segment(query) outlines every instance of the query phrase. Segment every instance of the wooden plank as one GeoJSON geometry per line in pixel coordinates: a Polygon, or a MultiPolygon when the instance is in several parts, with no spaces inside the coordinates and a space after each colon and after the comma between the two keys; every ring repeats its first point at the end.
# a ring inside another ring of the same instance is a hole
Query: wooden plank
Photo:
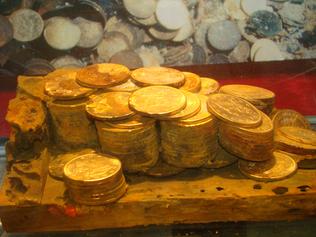
{"type": "Polygon", "coordinates": [[[4,205],[0,208],[0,215],[5,229],[9,232],[30,232],[84,230],[103,228],[122,228],[140,226],[154,225],[206,223],[224,221],[253,221],[294,220],[316,216],[316,170],[300,170],[292,177],[286,180],[268,183],[261,183],[247,179],[238,170],[234,164],[233,166],[219,170],[212,171],[208,170],[189,170],[172,178],[157,179],[140,176],[128,176],[129,189],[126,195],[116,203],[103,206],[80,206],[63,200],[64,188],[63,183],[48,177],[41,205],[30,207],[24,207],[4,205]]]}

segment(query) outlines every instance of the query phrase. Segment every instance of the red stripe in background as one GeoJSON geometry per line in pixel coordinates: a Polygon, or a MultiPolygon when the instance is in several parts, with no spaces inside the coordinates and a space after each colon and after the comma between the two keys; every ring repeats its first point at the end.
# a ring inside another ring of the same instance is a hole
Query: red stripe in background
{"type": "MultiPolygon", "coordinates": [[[[284,74],[273,75],[249,76],[245,77],[241,76],[224,79],[219,79],[220,85],[233,84],[245,84],[259,86],[270,90],[276,93],[276,107],[281,109],[282,108],[290,108],[295,110],[305,115],[316,115],[316,75],[310,74],[305,74],[301,75],[291,76],[284,74]]],[[[15,97],[15,92],[0,92],[0,136],[9,136],[9,127],[4,118],[7,110],[9,100],[15,97]]]]}

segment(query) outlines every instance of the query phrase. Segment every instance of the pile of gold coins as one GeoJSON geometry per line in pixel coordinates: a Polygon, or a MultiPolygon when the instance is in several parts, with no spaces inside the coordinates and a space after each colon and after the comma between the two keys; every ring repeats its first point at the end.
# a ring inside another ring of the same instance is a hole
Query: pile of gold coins
{"type": "MultiPolygon", "coordinates": [[[[45,78],[45,92],[48,96],[47,105],[52,123],[55,143],[61,145],[68,150],[84,146],[98,151],[86,156],[101,160],[99,152],[115,158],[122,163],[122,167],[115,171],[110,178],[104,176],[84,182],[85,176],[75,179],[69,172],[69,167],[75,167],[85,156],[75,155],[81,159],[70,159],[64,162],[56,161],[59,171],[59,178],[63,178],[73,199],[78,202],[91,205],[105,203],[118,197],[127,188],[121,170],[130,173],[141,173],[158,177],[164,177],[177,174],[188,168],[222,168],[238,161],[238,167],[244,175],[256,180],[271,181],[282,179],[293,175],[297,169],[297,162],[304,160],[316,160],[316,135],[304,117],[295,111],[274,109],[275,94],[269,90],[253,86],[241,85],[227,85],[220,88],[219,84],[215,79],[201,77],[196,74],[163,67],[140,68],[131,72],[125,66],[116,64],[96,64],[79,70],[61,69],[49,74],[45,78]]],[[[110,172],[108,165],[99,162],[97,169],[110,172]]]]}

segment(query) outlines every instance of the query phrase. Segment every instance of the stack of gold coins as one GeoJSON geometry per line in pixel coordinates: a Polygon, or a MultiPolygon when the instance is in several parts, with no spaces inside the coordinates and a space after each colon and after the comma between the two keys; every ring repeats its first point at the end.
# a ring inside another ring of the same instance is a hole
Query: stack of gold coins
{"type": "MultiPolygon", "coordinates": [[[[200,167],[205,164],[209,160],[213,160],[216,154],[217,146],[217,122],[215,117],[208,112],[206,104],[207,98],[206,96],[199,95],[201,103],[201,109],[195,105],[190,97],[187,97],[188,103],[188,107],[193,107],[198,113],[188,118],[179,119],[174,121],[165,120],[160,122],[161,130],[161,139],[162,159],[169,164],[177,167],[186,168],[191,168],[200,167]]],[[[191,108],[187,108],[183,111],[189,110],[191,108]]]]}
{"type": "Polygon", "coordinates": [[[248,85],[241,85],[237,84],[235,85],[226,85],[221,87],[220,89],[220,93],[223,93],[233,95],[242,98],[246,100],[255,106],[255,107],[268,115],[272,112],[274,105],[275,99],[275,95],[272,91],[259,87],[252,86],[248,85]]]}
{"type": "Polygon", "coordinates": [[[127,185],[122,171],[121,162],[117,159],[112,158],[108,156],[90,153],[78,157],[69,161],[64,167],[64,181],[69,193],[70,197],[77,203],[85,205],[102,205],[108,203],[114,202],[120,198],[126,193],[127,185]]]}
{"type": "Polygon", "coordinates": [[[98,133],[99,141],[101,148],[103,152],[113,154],[121,160],[124,170],[131,173],[143,171],[155,165],[159,157],[158,138],[154,119],[144,117],[137,115],[129,109],[128,102],[130,95],[128,92],[106,92],[92,97],[86,108],[87,113],[94,118],[98,133]]]}
{"type": "Polygon", "coordinates": [[[271,154],[273,150],[273,124],[269,117],[257,109],[250,103],[238,97],[226,94],[212,94],[208,100],[208,107],[211,112],[221,120],[219,127],[219,142],[229,152],[243,159],[254,161],[261,161],[271,159],[271,154]]]}
{"type": "Polygon", "coordinates": [[[85,88],[76,83],[77,70],[67,69],[68,70],[62,69],[49,74],[45,78],[45,92],[50,98],[48,99],[47,106],[50,114],[54,141],[57,145],[66,150],[80,147],[93,147],[97,146],[97,135],[95,127],[92,121],[86,116],[85,107],[89,95],[95,91],[89,88],[85,88]]]}

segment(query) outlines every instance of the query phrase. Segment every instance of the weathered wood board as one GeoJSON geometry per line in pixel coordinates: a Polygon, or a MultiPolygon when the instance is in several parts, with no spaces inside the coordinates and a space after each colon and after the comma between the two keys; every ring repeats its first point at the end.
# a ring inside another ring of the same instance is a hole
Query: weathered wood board
{"type": "Polygon", "coordinates": [[[40,204],[25,206],[17,205],[8,201],[2,191],[0,198],[0,216],[6,231],[11,232],[32,232],[55,231],[85,230],[103,228],[122,228],[140,226],[197,223],[204,223],[224,221],[257,221],[290,220],[302,219],[316,216],[316,170],[300,170],[291,178],[281,181],[267,183],[257,182],[246,178],[238,171],[237,166],[235,165],[226,168],[215,170],[188,170],[183,173],[173,177],[160,179],[141,176],[126,176],[129,186],[127,194],[116,203],[103,206],[83,206],[75,205],[64,199],[65,188],[63,182],[55,180],[48,176],[40,204]]]}

